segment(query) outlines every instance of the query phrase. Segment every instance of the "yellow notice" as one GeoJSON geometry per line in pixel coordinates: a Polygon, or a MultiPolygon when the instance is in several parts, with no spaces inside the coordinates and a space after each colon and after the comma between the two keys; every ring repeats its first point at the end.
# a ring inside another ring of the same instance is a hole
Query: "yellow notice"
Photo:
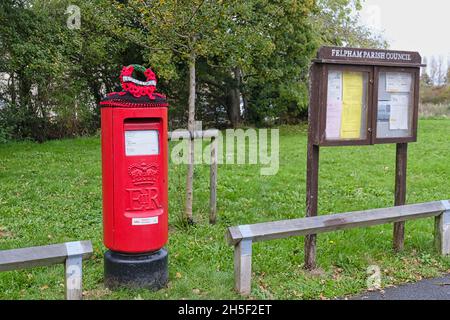
{"type": "Polygon", "coordinates": [[[361,135],[361,122],[363,98],[363,74],[359,72],[344,72],[343,77],[343,104],[341,128],[340,135],[342,139],[359,139],[361,135]]]}

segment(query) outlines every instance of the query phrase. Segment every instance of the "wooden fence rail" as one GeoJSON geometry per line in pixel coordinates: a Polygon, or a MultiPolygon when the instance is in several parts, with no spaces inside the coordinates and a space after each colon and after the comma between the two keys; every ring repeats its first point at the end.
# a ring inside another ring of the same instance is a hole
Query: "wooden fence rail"
{"type": "Polygon", "coordinates": [[[42,266],[48,266],[63,263],[65,264],[65,278],[66,300],[82,300],[82,260],[91,256],[93,251],[91,241],[77,241],[37,247],[32,247],[0,251],[0,272],[42,266]]]}
{"type": "Polygon", "coordinates": [[[251,288],[251,276],[252,242],[261,241],[328,232],[352,228],[399,222],[421,218],[436,217],[435,230],[435,244],[441,255],[450,255],[450,202],[446,200],[425,203],[361,211],[311,217],[254,224],[229,227],[226,236],[228,244],[235,246],[234,257],[235,289],[243,295],[249,295],[251,288]]]}
{"type": "Polygon", "coordinates": [[[190,132],[186,130],[169,132],[168,135],[169,140],[190,139],[211,139],[211,150],[210,173],[210,212],[209,221],[211,224],[215,224],[217,219],[217,180],[218,158],[218,143],[217,139],[219,136],[219,130],[213,129],[208,130],[200,131],[194,131],[192,138],[190,132]]]}

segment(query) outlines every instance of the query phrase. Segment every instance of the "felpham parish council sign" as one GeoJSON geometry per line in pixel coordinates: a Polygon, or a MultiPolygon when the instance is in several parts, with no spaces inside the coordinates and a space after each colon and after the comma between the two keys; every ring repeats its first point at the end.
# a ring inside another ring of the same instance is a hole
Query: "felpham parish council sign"
{"type": "Polygon", "coordinates": [[[350,48],[336,47],[322,47],[319,51],[315,62],[319,62],[322,60],[327,60],[325,62],[330,63],[342,61],[351,62],[364,62],[364,64],[375,62],[378,64],[404,64],[420,66],[422,62],[420,54],[416,52],[402,51],[371,49],[350,48]]]}
{"type": "Polygon", "coordinates": [[[332,57],[344,57],[355,58],[372,59],[395,60],[412,61],[411,53],[388,52],[380,51],[364,51],[360,50],[340,49],[332,49],[332,57]]]}

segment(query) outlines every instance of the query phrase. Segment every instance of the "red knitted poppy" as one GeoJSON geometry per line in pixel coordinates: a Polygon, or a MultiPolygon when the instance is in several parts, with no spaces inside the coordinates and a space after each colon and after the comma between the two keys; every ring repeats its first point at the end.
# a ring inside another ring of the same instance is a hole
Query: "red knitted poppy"
{"type": "Polygon", "coordinates": [[[126,67],[123,67],[120,76],[120,80],[123,91],[109,93],[106,98],[102,100],[100,104],[103,106],[128,107],[163,107],[168,106],[165,95],[161,94],[155,92],[156,88],[157,80],[155,73],[151,69],[138,65],[131,65],[126,67]],[[137,79],[139,75],[145,81],[137,79]]]}

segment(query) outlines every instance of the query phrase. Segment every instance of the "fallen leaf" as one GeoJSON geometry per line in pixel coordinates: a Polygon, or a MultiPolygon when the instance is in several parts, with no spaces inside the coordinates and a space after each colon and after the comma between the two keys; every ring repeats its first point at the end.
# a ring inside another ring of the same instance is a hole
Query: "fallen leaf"
{"type": "Polygon", "coordinates": [[[319,297],[321,301],[322,300],[330,300],[328,298],[323,295],[323,293],[321,293],[319,297]]]}
{"type": "Polygon", "coordinates": [[[111,291],[109,289],[105,288],[99,288],[101,289],[87,290],[83,291],[83,296],[85,296],[87,298],[100,298],[107,295],[111,294],[111,291]]]}
{"type": "Polygon", "coordinates": [[[13,237],[13,234],[11,232],[7,231],[5,227],[0,227],[0,238],[9,238],[13,237]]]}

